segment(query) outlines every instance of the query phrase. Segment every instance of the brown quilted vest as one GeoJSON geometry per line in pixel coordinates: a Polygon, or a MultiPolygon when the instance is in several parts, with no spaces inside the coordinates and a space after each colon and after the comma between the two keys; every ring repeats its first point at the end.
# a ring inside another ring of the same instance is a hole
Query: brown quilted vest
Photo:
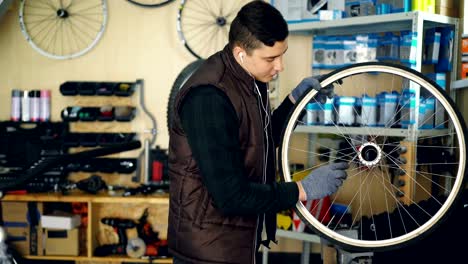
{"type": "MultiPolygon", "coordinates": [[[[261,183],[266,181],[263,179],[264,135],[261,114],[253,79],[235,60],[230,49],[226,47],[206,60],[181,89],[176,99],[173,124],[170,132],[169,155],[169,170],[171,194],[170,199],[168,235],[170,252],[174,255],[184,260],[196,263],[254,263],[256,248],[256,236],[258,225],[258,216],[223,216],[214,206],[211,198],[201,180],[200,171],[193,157],[185,134],[182,128],[178,114],[181,102],[190,89],[195,89],[201,85],[213,85],[225,93],[230,100],[237,114],[239,122],[239,137],[240,147],[244,155],[245,176],[250,181],[261,183]]],[[[270,177],[267,182],[273,181],[274,173],[268,173],[270,177]]],[[[270,159],[268,164],[273,167],[274,161],[270,159]]]]}

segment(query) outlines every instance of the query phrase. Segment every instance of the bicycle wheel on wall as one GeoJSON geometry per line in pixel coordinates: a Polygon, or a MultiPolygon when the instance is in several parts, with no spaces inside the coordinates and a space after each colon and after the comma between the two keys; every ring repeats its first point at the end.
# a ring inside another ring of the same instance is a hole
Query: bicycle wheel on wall
{"type": "Polygon", "coordinates": [[[177,19],[177,31],[182,42],[189,52],[198,58],[206,58],[212,54],[222,49],[228,42],[228,34],[230,25],[240,8],[252,0],[225,1],[223,0],[182,0],[177,19]]]}
{"type": "Polygon", "coordinates": [[[33,48],[41,54],[48,57],[56,59],[71,59],[83,55],[92,49],[97,43],[102,36],[107,22],[107,5],[105,0],[53,0],[43,1],[21,0],[19,15],[19,19],[21,30],[26,39],[33,48]]]}
{"type": "Polygon", "coordinates": [[[464,181],[466,158],[465,124],[453,102],[439,86],[416,71],[397,65],[378,63],[362,63],[339,69],[321,77],[322,88],[334,83],[337,98],[322,105],[314,100],[316,90],[310,90],[296,104],[287,121],[279,151],[281,177],[286,182],[299,180],[316,168],[332,162],[345,161],[349,163],[348,178],[335,194],[330,197],[331,206],[324,208],[318,215],[314,203],[308,207],[302,203],[296,204],[296,212],[309,227],[328,240],[342,248],[354,251],[373,251],[395,249],[417,241],[431,233],[446,217],[454,207],[461,192],[465,188],[464,181]],[[305,164],[304,169],[296,164],[305,164]]]}

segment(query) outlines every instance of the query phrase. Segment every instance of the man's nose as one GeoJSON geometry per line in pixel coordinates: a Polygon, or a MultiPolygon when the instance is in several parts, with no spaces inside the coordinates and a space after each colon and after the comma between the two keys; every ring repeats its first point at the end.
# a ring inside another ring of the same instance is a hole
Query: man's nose
{"type": "Polygon", "coordinates": [[[275,71],[282,72],[284,69],[283,61],[283,57],[281,56],[277,58],[276,58],[274,66],[275,71]]]}

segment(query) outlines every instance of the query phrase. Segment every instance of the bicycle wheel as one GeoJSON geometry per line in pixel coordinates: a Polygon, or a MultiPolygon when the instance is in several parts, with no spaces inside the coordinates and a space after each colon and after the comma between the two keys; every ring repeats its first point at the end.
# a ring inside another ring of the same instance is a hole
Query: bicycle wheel
{"type": "Polygon", "coordinates": [[[228,42],[228,34],[230,25],[240,8],[251,0],[230,1],[216,0],[182,0],[177,19],[177,29],[179,37],[184,45],[191,54],[198,58],[206,58],[212,54],[222,49],[228,42]]]}
{"type": "Polygon", "coordinates": [[[144,7],[159,7],[167,4],[173,1],[174,0],[126,0],[133,4],[138,5],[144,7]]]}
{"type": "Polygon", "coordinates": [[[170,92],[169,97],[167,108],[167,124],[169,132],[170,132],[171,127],[174,114],[175,99],[179,91],[185,83],[190,77],[201,65],[204,61],[205,60],[196,60],[187,65],[179,74],[174,82],[170,92]]]}
{"type": "Polygon", "coordinates": [[[322,88],[334,83],[336,97],[323,105],[314,100],[316,90],[309,90],[296,104],[288,119],[284,130],[279,152],[281,178],[287,182],[299,180],[317,167],[336,161],[349,162],[348,177],[336,193],[330,196],[330,206],[319,209],[314,202],[309,207],[299,202],[296,206],[296,213],[314,231],[326,239],[342,248],[353,251],[379,251],[399,248],[420,240],[431,233],[450,213],[465,186],[464,181],[466,162],[466,126],[454,103],[438,85],[418,72],[402,66],[382,63],[362,63],[342,68],[325,75],[320,79],[322,88]],[[305,165],[303,170],[297,163],[305,165]]]}
{"type": "Polygon", "coordinates": [[[102,36],[107,22],[107,5],[105,0],[53,0],[43,1],[21,0],[19,15],[19,19],[21,30],[26,39],[32,47],[42,55],[55,59],[70,59],[75,58],[84,54],[91,50],[97,43],[102,36]]]}

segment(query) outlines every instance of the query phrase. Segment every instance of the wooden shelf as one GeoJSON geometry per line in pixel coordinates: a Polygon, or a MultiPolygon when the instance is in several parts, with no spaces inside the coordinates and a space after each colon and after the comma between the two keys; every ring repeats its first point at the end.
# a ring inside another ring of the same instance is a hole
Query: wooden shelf
{"type": "Polygon", "coordinates": [[[144,263],[173,263],[172,258],[163,258],[150,260],[148,259],[139,259],[119,256],[107,257],[95,257],[75,256],[24,256],[24,258],[32,260],[50,260],[73,261],[77,261],[100,262],[121,262],[144,263]]]}
{"type": "Polygon", "coordinates": [[[138,263],[172,263],[172,258],[148,259],[137,259],[128,257],[124,255],[121,256],[117,255],[102,257],[93,256],[93,252],[96,247],[103,244],[109,244],[109,241],[100,241],[97,235],[103,228],[99,220],[103,217],[112,216],[112,217],[136,219],[141,215],[143,211],[149,208],[150,215],[149,220],[153,227],[164,232],[167,227],[167,216],[169,204],[169,195],[166,193],[158,193],[151,195],[139,195],[127,197],[117,196],[112,196],[106,193],[94,195],[77,191],[67,195],[56,193],[14,194],[6,194],[0,202],[37,202],[41,203],[60,202],[64,203],[79,202],[86,203],[88,207],[86,233],[86,251],[79,256],[69,256],[51,255],[39,256],[31,255],[23,256],[27,259],[38,260],[45,260],[79,261],[95,263],[104,262],[108,263],[113,262],[123,263],[127,262],[138,263]]]}
{"type": "Polygon", "coordinates": [[[80,202],[103,203],[139,203],[162,204],[169,204],[169,195],[165,193],[166,194],[143,195],[139,195],[127,197],[117,196],[113,196],[106,194],[99,194],[95,195],[83,193],[74,193],[69,195],[65,195],[54,193],[40,193],[36,194],[8,194],[0,200],[3,201],[24,201],[53,202],[80,202]]]}

